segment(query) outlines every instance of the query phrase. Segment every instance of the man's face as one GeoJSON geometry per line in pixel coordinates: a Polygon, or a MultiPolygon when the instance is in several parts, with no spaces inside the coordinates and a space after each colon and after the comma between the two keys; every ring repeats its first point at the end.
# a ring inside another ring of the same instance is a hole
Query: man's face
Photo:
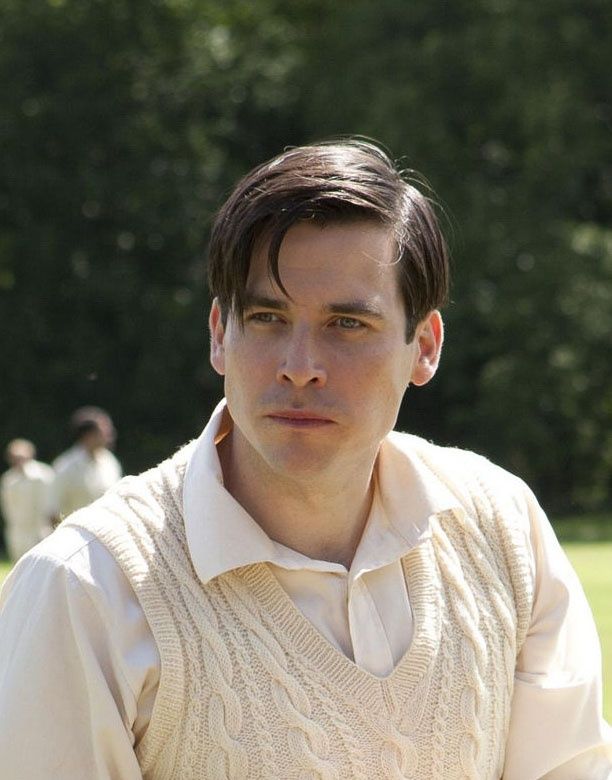
{"type": "Polygon", "coordinates": [[[116,431],[110,418],[104,417],[99,420],[100,442],[100,446],[113,449],[116,439],[116,431]]]}
{"type": "Polygon", "coordinates": [[[22,469],[29,460],[31,460],[31,456],[29,456],[25,453],[20,451],[17,452],[13,451],[9,451],[6,457],[8,464],[11,468],[22,469]]]}
{"type": "Polygon", "coordinates": [[[377,223],[361,221],[321,226],[306,222],[293,225],[283,241],[279,257],[279,272],[290,297],[282,293],[267,272],[267,243],[262,241],[253,254],[247,281],[247,306],[244,313],[244,328],[230,315],[224,328],[216,302],[211,309],[211,363],[225,378],[225,394],[233,421],[232,444],[234,463],[285,479],[349,479],[356,469],[371,468],[381,441],[393,426],[408,383],[425,384],[436,370],[442,336],[440,316],[435,311],[419,325],[413,342],[405,342],[406,317],[397,281],[396,246],[388,228],[377,223]]]}

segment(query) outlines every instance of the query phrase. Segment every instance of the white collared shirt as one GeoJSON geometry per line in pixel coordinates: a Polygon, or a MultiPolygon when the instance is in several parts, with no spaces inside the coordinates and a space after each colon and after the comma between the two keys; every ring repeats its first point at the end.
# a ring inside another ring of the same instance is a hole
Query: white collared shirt
{"type": "Polygon", "coordinates": [[[86,506],[98,498],[122,477],[121,465],[113,453],[104,448],[91,452],[81,445],[77,444],[56,458],[52,465],[56,474],[54,485],[55,501],[55,513],[63,518],[81,508],[86,506]]]}
{"type": "MultiPolygon", "coordinates": [[[[127,580],[107,550],[87,532],[62,526],[22,561],[4,586],[0,606],[0,718],[10,717],[11,728],[0,730],[0,751],[6,780],[109,778],[141,780],[133,748],[147,728],[159,680],[159,653],[141,608],[127,580]],[[62,711],[82,714],[66,723],[62,711]],[[61,760],[57,775],[48,769],[61,760]],[[69,699],[69,708],[54,706],[69,699]]],[[[270,539],[224,488],[215,442],[219,438],[224,406],[220,404],[192,450],[185,477],[183,493],[187,542],[196,573],[205,582],[236,567],[265,560],[291,599],[332,645],[376,676],[387,676],[407,649],[412,637],[412,613],[399,558],[428,537],[431,514],[457,507],[457,498],[443,490],[418,463],[383,442],[377,465],[377,484],[370,515],[349,572],[340,564],[310,559],[270,539]]],[[[536,501],[527,493],[536,595],[531,628],[517,664],[515,692],[507,749],[508,780],[612,779],[612,746],[602,716],[599,647],[590,611],[577,580],[536,501]],[[549,737],[533,742],[534,724],[550,721],[549,737]]]]}
{"type": "Polygon", "coordinates": [[[29,460],[20,468],[13,467],[0,476],[0,505],[5,522],[5,532],[9,555],[15,560],[51,532],[51,519],[53,512],[53,484],[55,476],[53,469],[48,465],[35,460],[29,460]]]}

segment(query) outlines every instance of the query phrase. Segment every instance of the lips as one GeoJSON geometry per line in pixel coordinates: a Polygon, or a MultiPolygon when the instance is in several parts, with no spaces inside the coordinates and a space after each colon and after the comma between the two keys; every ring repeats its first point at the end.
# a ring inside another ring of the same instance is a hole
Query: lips
{"type": "Polygon", "coordinates": [[[312,411],[304,410],[278,410],[267,414],[266,417],[274,422],[288,426],[299,427],[317,427],[335,424],[333,420],[329,418],[312,411]]]}

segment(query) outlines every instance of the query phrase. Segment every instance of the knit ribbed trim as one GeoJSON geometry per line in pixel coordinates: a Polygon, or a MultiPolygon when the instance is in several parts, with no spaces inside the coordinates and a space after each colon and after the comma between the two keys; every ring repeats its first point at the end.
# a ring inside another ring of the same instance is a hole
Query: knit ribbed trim
{"type": "MultiPolygon", "coordinates": [[[[155,494],[163,492],[168,500],[175,505],[177,516],[181,517],[182,509],[180,505],[181,491],[174,485],[164,485],[166,475],[174,475],[172,481],[181,483],[184,472],[185,448],[172,459],[138,477],[128,477],[121,481],[115,489],[89,507],[72,515],[63,524],[85,529],[93,533],[111,552],[130,583],[154,634],[160,658],[160,674],[158,690],[147,729],[136,751],[148,757],[147,766],[142,766],[143,773],[156,764],[160,751],[175,743],[172,737],[183,715],[182,700],[173,696],[173,691],[182,688],[185,677],[184,659],[180,652],[174,652],[174,648],[180,647],[180,638],[170,605],[172,600],[166,595],[168,579],[155,576],[155,569],[149,568],[147,562],[153,555],[165,559],[168,537],[166,533],[166,545],[159,545],[157,540],[165,531],[166,519],[155,499],[155,494]],[[148,486],[152,494],[147,502],[143,498],[143,483],[148,486]],[[126,505],[132,509],[126,518],[126,505]],[[141,513],[148,519],[142,523],[141,513]]],[[[187,569],[192,564],[185,550],[183,558],[187,569]]],[[[173,537],[173,548],[180,545],[173,537]]]]}
{"type": "Polygon", "coordinates": [[[406,700],[412,697],[431,669],[439,644],[441,619],[440,596],[436,583],[434,558],[430,540],[426,540],[402,559],[414,621],[413,640],[402,658],[387,677],[380,678],[361,668],[328,641],[294,604],[265,563],[244,567],[236,572],[250,590],[260,605],[263,619],[268,620],[275,631],[287,637],[297,655],[308,662],[324,676],[333,680],[351,696],[356,698],[365,706],[378,706],[388,701],[390,691],[396,700],[399,689],[406,700]]]}
{"type": "Polygon", "coordinates": [[[508,479],[518,485],[520,480],[482,457],[473,453],[439,447],[417,439],[422,446],[416,453],[421,461],[436,478],[459,499],[468,515],[476,519],[489,535],[489,544],[501,549],[509,576],[509,584],[513,592],[517,620],[516,631],[516,654],[520,652],[526,637],[533,609],[535,585],[527,552],[528,542],[524,519],[519,513],[509,490],[508,479]],[[504,474],[505,480],[495,479],[495,491],[491,484],[496,474],[504,474]],[[461,455],[463,459],[456,457],[449,461],[453,455],[461,455]]]}

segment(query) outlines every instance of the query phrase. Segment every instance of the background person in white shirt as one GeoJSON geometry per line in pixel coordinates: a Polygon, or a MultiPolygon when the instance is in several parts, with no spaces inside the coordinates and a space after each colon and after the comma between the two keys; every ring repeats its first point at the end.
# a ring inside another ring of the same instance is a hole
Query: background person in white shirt
{"type": "Polygon", "coordinates": [[[78,408],[72,415],[70,421],[70,429],[74,445],[55,459],[52,465],[56,473],[55,486],[56,515],[61,519],[94,501],[121,478],[122,472],[120,463],[111,451],[116,439],[116,432],[110,416],[102,408],[92,406],[78,408]]]}
{"type": "Polygon", "coordinates": [[[33,443],[25,439],[13,439],[7,446],[5,452],[6,460],[10,467],[0,478],[0,506],[4,520],[4,536],[8,554],[14,562],[51,532],[52,493],[54,477],[54,471],[50,466],[35,460],[36,449],[33,443]]]}
{"type": "Polygon", "coordinates": [[[582,589],[535,498],[521,481],[475,454],[435,446],[417,437],[391,432],[402,397],[410,384],[425,385],[437,370],[443,335],[439,306],[447,299],[448,267],[446,248],[430,202],[401,176],[387,155],[369,143],[343,141],[293,149],[256,168],[239,183],[214,222],[209,256],[211,363],[225,379],[225,395],[199,438],[146,474],[124,480],[94,505],[72,515],[9,576],[0,599],[0,753],[6,780],[117,778],[121,780],[207,778],[417,778],[421,780],[603,780],[612,778],[611,733],[602,718],[599,643],[582,589]]]}

